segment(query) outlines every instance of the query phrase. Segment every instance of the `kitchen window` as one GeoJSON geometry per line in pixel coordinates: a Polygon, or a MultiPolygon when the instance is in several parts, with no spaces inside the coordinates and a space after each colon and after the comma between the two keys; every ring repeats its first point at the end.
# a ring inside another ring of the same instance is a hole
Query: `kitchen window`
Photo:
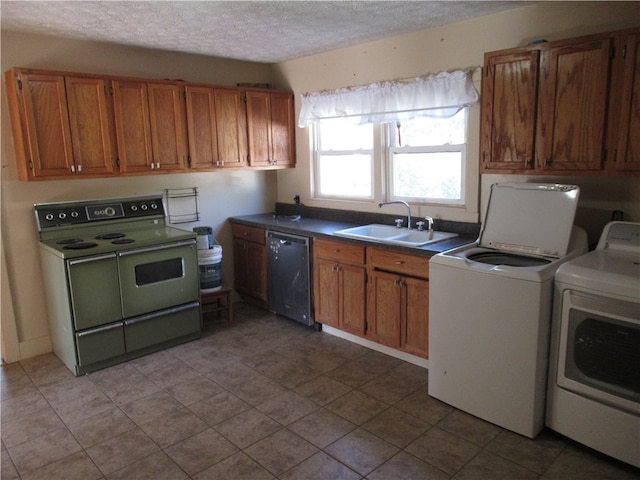
{"type": "Polygon", "coordinates": [[[315,197],[320,199],[375,200],[375,192],[386,192],[385,200],[404,200],[411,203],[428,204],[463,205],[465,197],[466,109],[449,118],[438,118],[420,117],[396,123],[353,125],[344,119],[326,119],[317,121],[315,127],[314,177],[315,197]]]}

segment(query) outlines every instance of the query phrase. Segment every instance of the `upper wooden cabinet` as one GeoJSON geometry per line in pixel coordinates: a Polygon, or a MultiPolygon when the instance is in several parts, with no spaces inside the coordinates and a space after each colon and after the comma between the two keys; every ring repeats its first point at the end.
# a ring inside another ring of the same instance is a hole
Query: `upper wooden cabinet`
{"type": "Polygon", "coordinates": [[[196,170],[218,168],[240,167],[245,165],[247,154],[246,116],[242,92],[236,89],[214,88],[202,86],[186,85],[186,104],[189,148],[189,168],[196,170]]]}
{"type": "Polygon", "coordinates": [[[483,173],[522,173],[558,175],[639,173],[640,169],[633,159],[633,146],[637,136],[630,133],[638,117],[638,87],[637,48],[638,29],[634,29],[486,53],[482,85],[481,144],[481,160],[483,173]]]}
{"type": "Polygon", "coordinates": [[[250,166],[267,167],[290,167],[295,166],[294,123],[293,94],[286,92],[278,92],[263,90],[246,90],[247,112],[247,125],[249,152],[249,162],[250,166]]]}
{"type": "Polygon", "coordinates": [[[34,70],[17,68],[6,72],[8,101],[17,162],[19,180],[36,180],[214,170],[220,168],[282,168],[295,166],[293,96],[291,92],[190,84],[180,81],[167,81],[34,70]]]}
{"type": "Polygon", "coordinates": [[[106,82],[97,79],[74,76],[65,77],[60,75],[9,70],[6,74],[6,81],[11,121],[17,160],[19,180],[36,180],[84,175],[108,175],[113,172],[114,140],[110,103],[106,97],[107,93],[106,82]]]}

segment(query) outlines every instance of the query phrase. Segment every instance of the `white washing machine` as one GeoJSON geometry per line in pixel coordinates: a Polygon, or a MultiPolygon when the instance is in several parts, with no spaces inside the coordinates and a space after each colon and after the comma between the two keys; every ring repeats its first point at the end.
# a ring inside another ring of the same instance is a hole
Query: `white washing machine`
{"type": "Polygon", "coordinates": [[[589,447],[640,468],[640,223],[622,222],[611,222],[605,228],[595,250],[563,265],[556,274],[548,400],[546,422],[550,428],[589,447]]]}
{"type": "Polygon", "coordinates": [[[544,418],[554,274],[560,264],[587,252],[586,232],[573,224],[580,188],[569,185],[522,183],[493,184],[480,236],[476,243],[438,254],[430,260],[429,353],[429,394],[455,407],[514,432],[534,438],[544,426],[544,418]]]}

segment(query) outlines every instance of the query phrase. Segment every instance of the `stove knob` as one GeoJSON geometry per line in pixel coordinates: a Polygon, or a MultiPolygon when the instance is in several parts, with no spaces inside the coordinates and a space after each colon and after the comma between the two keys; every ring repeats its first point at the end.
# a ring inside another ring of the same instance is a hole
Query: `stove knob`
{"type": "Polygon", "coordinates": [[[142,204],[141,207],[141,209],[146,211],[148,208],[149,207],[145,204],[142,204]]]}
{"type": "Polygon", "coordinates": [[[137,212],[138,207],[136,205],[132,205],[131,208],[131,210],[135,212],[136,210],[137,212]]]}
{"type": "Polygon", "coordinates": [[[158,205],[154,202],[155,203],[151,203],[151,205],[150,205],[152,209],[157,209],[158,207],[158,205]]]}
{"type": "Polygon", "coordinates": [[[45,219],[49,221],[52,221],[54,219],[54,215],[52,213],[48,213],[47,215],[46,213],[45,219]]]}
{"type": "Polygon", "coordinates": [[[61,219],[62,220],[66,218],[66,214],[64,212],[60,212],[58,216],[60,220],[61,219]]]}
{"type": "Polygon", "coordinates": [[[73,218],[77,218],[79,214],[78,213],[77,211],[72,211],[71,213],[71,217],[73,218]]]}

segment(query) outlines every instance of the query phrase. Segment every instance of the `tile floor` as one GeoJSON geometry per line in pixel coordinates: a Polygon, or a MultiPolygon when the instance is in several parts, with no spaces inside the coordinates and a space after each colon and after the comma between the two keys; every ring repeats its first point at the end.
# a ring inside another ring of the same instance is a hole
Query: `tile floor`
{"type": "Polygon", "coordinates": [[[559,438],[546,430],[534,442],[465,414],[427,396],[428,371],[323,333],[314,331],[245,304],[238,304],[233,327],[216,320],[206,322],[202,339],[78,378],[74,377],[52,353],[2,368],[1,400],[2,480],[16,479],[198,479],[367,479],[371,480],[408,479],[628,479],[640,477],[639,472],[559,438]]]}

